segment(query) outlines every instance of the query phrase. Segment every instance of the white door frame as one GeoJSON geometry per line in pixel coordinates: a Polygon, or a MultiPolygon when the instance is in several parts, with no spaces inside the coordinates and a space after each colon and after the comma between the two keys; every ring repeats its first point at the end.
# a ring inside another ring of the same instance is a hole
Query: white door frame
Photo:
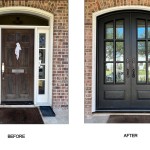
{"type": "MultiPolygon", "coordinates": [[[[4,25],[0,25],[0,46],[1,44],[1,30],[4,29],[34,29],[34,105],[38,105],[36,106],[43,105],[52,105],[52,63],[53,57],[52,59],[53,53],[53,25],[54,19],[53,14],[50,13],[39,9],[28,7],[6,7],[4,8],[0,8],[0,15],[11,13],[20,13],[29,14],[41,17],[47,19],[49,22],[49,26],[24,26],[4,25]],[[48,41],[49,41],[47,45],[47,54],[49,58],[48,57],[47,63],[48,63],[47,67],[49,71],[48,70],[47,77],[47,97],[47,101],[37,101],[38,97],[38,85],[37,80],[38,82],[38,78],[39,54],[37,50],[38,48],[38,36],[37,36],[40,30],[42,31],[44,30],[48,31],[48,41]]],[[[0,63],[1,61],[1,45],[0,47],[0,63]]],[[[1,89],[0,91],[0,105],[1,103],[1,89]]],[[[0,81],[0,88],[1,86],[1,79],[0,81]]],[[[0,80],[1,78],[1,72],[0,74],[0,80]]],[[[0,71],[1,69],[1,64],[0,66],[0,71]]]]}
{"type": "Polygon", "coordinates": [[[106,9],[98,11],[92,14],[92,108],[91,108],[93,113],[94,112],[96,111],[96,31],[97,33],[96,25],[96,21],[97,17],[104,14],[109,13],[116,11],[127,10],[141,10],[150,11],[150,7],[146,6],[142,6],[132,5],[130,6],[121,6],[113,7],[106,9]]]}

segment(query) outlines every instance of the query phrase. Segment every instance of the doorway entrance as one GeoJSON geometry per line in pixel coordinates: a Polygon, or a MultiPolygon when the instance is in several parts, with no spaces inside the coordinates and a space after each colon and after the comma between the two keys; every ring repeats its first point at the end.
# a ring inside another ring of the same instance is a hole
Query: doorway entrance
{"type": "Polygon", "coordinates": [[[97,55],[96,61],[97,65],[96,84],[96,110],[132,110],[145,110],[150,108],[150,18],[150,13],[143,11],[133,11],[120,11],[105,15],[97,17],[97,55]]]}
{"type": "Polygon", "coordinates": [[[22,99],[26,99],[27,101],[32,103],[37,106],[52,106],[52,70],[53,62],[52,64],[53,40],[53,24],[54,18],[53,14],[36,8],[26,7],[18,7],[12,6],[14,7],[0,8],[0,19],[1,17],[0,26],[0,53],[1,63],[0,67],[1,69],[1,73],[0,88],[1,86],[0,95],[0,104],[5,104],[9,101],[12,102],[17,100],[18,104],[22,104],[22,99]],[[19,56],[17,60],[16,58],[15,49],[17,44],[18,42],[22,50],[19,51],[19,56]],[[33,51],[28,51],[28,53],[25,53],[24,49],[33,47],[33,51]],[[13,34],[8,37],[6,40],[7,31],[13,34]],[[30,34],[32,38],[31,42],[27,39],[30,34]],[[9,42],[13,38],[16,40],[13,45],[13,42],[9,42]],[[23,67],[28,65],[26,61],[29,61],[29,68],[23,67]],[[19,35],[21,39],[20,42],[17,41],[19,35]],[[15,57],[10,59],[8,57],[13,55],[15,57]],[[3,51],[3,48],[7,49],[7,52],[3,51]],[[20,32],[18,35],[15,30],[20,32]],[[30,58],[27,58],[27,55],[30,55],[30,58]],[[32,81],[29,83],[25,81],[32,81]],[[24,86],[20,88],[23,83],[24,86]],[[6,35],[2,35],[5,33],[6,35]],[[13,37],[17,37],[16,39],[13,37]]]}
{"type": "Polygon", "coordinates": [[[33,90],[34,84],[34,30],[32,29],[2,29],[2,50],[1,54],[2,66],[2,76],[1,80],[2,86],[2,96],[1,101],[2,99],[2,104],[13,102],[20,104],[25,101],[33,104],[34,97],[33,99],[34,92],[34,88],[33,90]]]}

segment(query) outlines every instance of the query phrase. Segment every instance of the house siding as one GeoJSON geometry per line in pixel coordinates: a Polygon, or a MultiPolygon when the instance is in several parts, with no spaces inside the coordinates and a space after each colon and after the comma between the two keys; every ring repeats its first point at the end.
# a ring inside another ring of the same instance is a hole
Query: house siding
{"type": "Polygon", "coordinates": [[[150,6],[150,1],[148,0],[85,0],[85,63],[85,73],[85,93],[84,110],[85,118],[92,116],[92,33],[92,15],[94,12],[98,12],[98,11],[113,7],[122,6],[130,6],[134,5],[143,6],[150,6]]]}
{"type": "Polygon", "coordinates": [[[52,101],[52,105],[54,108],[58,108],[67,109],[68,107],[68,0],[1,0],[0,3],[0,8],[4,7],[17,6],[24,6],[28,7],[37,8],[51,13],[54,15],[53,42],[53,74],[52,101]]]}

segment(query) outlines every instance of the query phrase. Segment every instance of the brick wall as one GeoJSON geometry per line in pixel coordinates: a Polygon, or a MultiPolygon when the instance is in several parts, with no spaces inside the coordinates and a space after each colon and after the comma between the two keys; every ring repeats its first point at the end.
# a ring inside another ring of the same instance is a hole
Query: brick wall
{"type": "Polygon", "coordinates": [[[53,92],[52,90],[53,97],[52,101],[53,105],[53,107],[58,108],[65,108],[65,110],[68,106],[68,0],[1,0],[0,3],[0,7],[17,6],[23,6],[36,8],[44,10],[50,12],[55,15],[54,16],[54,28],[53,55],[53,92]]]}
{"type": "Polygon", "coordinates": [[[85,0],[85,107],[84,111],[85,113],[85,117],[93,116],[92,115],[92,109],[91,111],[92,105],[92,13],[96,12],[100,10],[104,10],[104,9],[118,6],[133,5],[150,6],[150,0],[85,0]]]}

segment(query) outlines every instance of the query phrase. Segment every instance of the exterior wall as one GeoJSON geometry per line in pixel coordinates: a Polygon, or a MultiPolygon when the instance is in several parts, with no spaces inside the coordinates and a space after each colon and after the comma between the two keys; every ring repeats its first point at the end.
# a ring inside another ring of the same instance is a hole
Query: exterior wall
{"type": "Polygon", "coordinates": [[[101,10],[106,10],[104,9],[108,8],[123,6],[130,6],[134,5],[141,6],[150,6],[150,1],[148,0],[85,0],[85,106],[84,110],[85,114],[85,118],[92,116],[92,68],[92,33],[92,14],[101,10]]]}
{"type": "Polygon", "coordinates": [[[1,0],[0,3],[0,7],[17,6],[23,6],[36,8],[44,10],[53,14],[54,16],[54,24],[53,43],[53,85],[52,90],[53,88],[52,95],[52,104],[54,108],[64,108],[64,109],[68,108],[68,0],[1,0]]]}

